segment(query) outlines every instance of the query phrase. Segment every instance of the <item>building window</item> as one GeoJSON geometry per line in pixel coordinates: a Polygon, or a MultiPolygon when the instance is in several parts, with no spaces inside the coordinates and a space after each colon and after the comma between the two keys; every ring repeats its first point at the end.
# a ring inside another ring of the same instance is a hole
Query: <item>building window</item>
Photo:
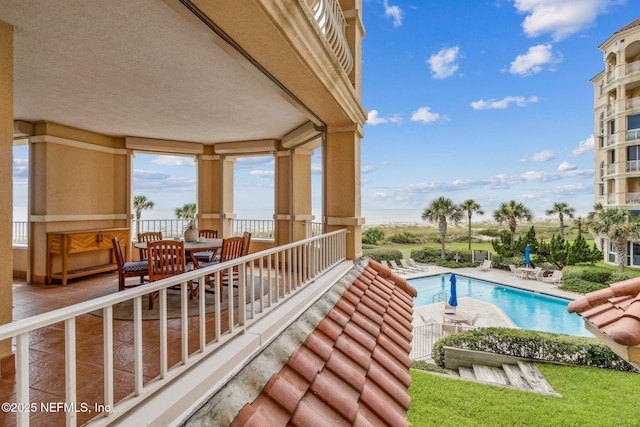
{"type": "Polygon", "coordinates": [[[608,255],[608,260],[610,263],[614,263],[616,262],[616,258],[615,249],[613,242],[609,242],[608,248],[609,246],[608,255]]]}
{"type": "Polygon", "coordinates": [[[627,129],[629,130],[636,129],[640,129],[640,114],[635,114],[637,115],[631,115],[627,117],[627,129]]]}
{"type": "Polygon", "coordinates": [[[615,133],[615,120],[611,120],[610,122],[609,120],[609,135],[614,135],[615,133]]]}
{"type": "Polygon", "coordinates": [[[604,113],[601,113],[600,118],[600,134],[604,134],[604,113]]]}
{"type": "Polygon", "coordinates": [[[604,196],[605,195],[604,190],[604,184],[600,183],[602,184],[599,184],[599,194],[600,196],[604,196]]]}

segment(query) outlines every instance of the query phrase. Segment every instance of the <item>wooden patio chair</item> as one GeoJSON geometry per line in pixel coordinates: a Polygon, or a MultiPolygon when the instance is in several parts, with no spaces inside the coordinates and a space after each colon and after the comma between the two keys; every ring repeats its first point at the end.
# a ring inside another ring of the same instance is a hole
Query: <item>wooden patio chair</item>
{"type": "Polygon", "coordinates": [[[145,278],[148,274],[148,266],[146,261],[132,262],[126,262],[124,258],[121,245],[118,237],[114,236],[112,239],[113,250],[118,269],[119,278],[119,282],[118,290],[121,291],[125,290],[126,288],[138,286],[144,284],[145,278]],[[139,277],[139,283],[127,285],[125,279],[132,277],[139,277]]]}
{"type": "MultiPolygon", "coordinates": [[[[143,242],[156,241],[163,240],[162,232],[146,232],[142,233],[138,233],[137,238],[137,242],[143,242]]],[[[140,257],[140,261],[146,261],[148,257],[147,258],[148,249],[139,249],[140,257]]]]}
{"type": "MultiPolygon", "coordinates": [[[[148,255],[148,261],[149,282],[155,281],[185,273],[191,270],[191,266],[186,264],[186,256],[184,246],[184,242],[173,240],[162,240],[160,241],[151,241],[147,243],[148,255]]],[[[190,299],[194,296],[193,281],[188,281],[190,299]]],[[[157,293],[154,293],[149,299],[149,309],[153,309],[153,301],[157,293]]]]}
{"type": "MultiPolygon", "coordinates": [[[[222,240],[221,254],[219,260],[215,260],[207,263],[200,264],[196,259],[194,262],[196,268],[204,268],[241,257],[243,248],[243,237],[235,237],[222,240]]],[[[221,300],[222,298],[222,294],[223,286],[228,286],[229,279],[227,269],[220,273],[221,279],[218,288],[221,300]]],[[[216,289],[215,278],[215,274],[205,276],[205,285],[207,285],[215,290],[216,289]]],[[[235,271],[232,280],[237,277],[235,271]]]]}
{"type": "MultiPolygon", "coordinates": [[[[200,251],[191,253],[191,262],[194,262],[195,266],[194,258],[201,263],[207,263],[213,261],[217,252],[218,251],[200,251]]],[[[215,239],[213,238],[218,238],[218,230],[203,229],[205,230],[199,230],[199,237],[208,238],[215,239]]]]}

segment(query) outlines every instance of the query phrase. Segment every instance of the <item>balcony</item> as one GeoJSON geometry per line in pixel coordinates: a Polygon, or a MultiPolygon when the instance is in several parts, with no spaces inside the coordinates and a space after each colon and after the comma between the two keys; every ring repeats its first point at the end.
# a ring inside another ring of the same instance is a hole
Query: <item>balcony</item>
{"type": "Polygon", "coordinates": [[[608,146],[612,145],[616,143],[616,140],[615,135],[609,135],[607,138],[607,146],[608,146]]]}
{"type": "Polygon", "coordinates": [[[626,204],[640,204],[640,193],[627,193],[626,198],[626,204]]]}
{"type": "Polygon", "coordinates": [[[611,194],[607,195],[607,204],[610,205],[614,205],[615,203],[615,196],[614,194],[611,194]]]}
{"type": "Polygon", "coordinates": [[[613,82],[615,79],[616,78],[615,71],[609,71],[606,75],[606,82],[609,83],[613,82]]]}
{"type": "Polygon", "coordinates": [[[615,174],[615,164],[610,164],[606,165],[606,174],[609,175],[615,174]]]}
{"type": "Polygon", "coordinates": [[[639,108],[640,106],[640,97],[632,97],[634,98],[630,98],[625,101],[625,107],[628,111],[630,109],[639,108]]]}
{"type": "Polygon", "coordinates": [[[631,63],[626,64],[625,71],[627,76],[628,75],[640,71],[640,61],[636,61],[631,63]]]}
{"type": "Polygon", "coordinates": [[[640,129],[632,129],[626,131],[626,141],[634,141],[640,139],[640,129]]]}
{"type": "Polygon", "coordinates": [[[615,105],[608,105],[606,110],[607,114],[607,117],[612,115],[615,114],[616,108],[615,110],[615,105]]]}
{"type": "Polygon", "coordinates": [[[640,160],[632,160],[626,162],[626,172],[636,172],[640,171],[640,160]]]}
{"type": "MultiPolygon", "coordinates": [[[[287,306],[305,304],[323,289],[322,281],[346,267],[345,259],[346,229],[242,257],[238,259],[124,291],[93,298],[99,279],[90,279],[94,285],[76,286],[70,299],[69,288],[54,288],[44,297],[49,306],[62,308],[38,315],[28,311],[16,316],[18,321],[0,326],[0,340],[12,338],[16,357],[15,394],[0,394],[4,402],[12,401],[27,408],[59,402],[68,409],[78,402],[90,402],[93,413],[60,410],[55,414],[41,414],[37,411],[0,414],[0,425],[37,423],[39,416],[47,415],[47,425],[78,425],[92,420],[97,426],[115,422],[125,423],[128,412],[142,404],[151,405],[158,395],[171,394],[171,411],[165,406],[174,421],[186,412],[193,396],[182,400],[176,388],[190,394],[205,378],[194,376],[200,368],[221,379],[228,376],[230,364],[239,363],[250,351],[241,347],[249,340],[265,340],[293,318],[287,306]],[[233,274],[235,266],[237,270],[234,287],[226,287],[222,294],[227,301],[221,302],[216,292],[208,298],[204,291],[189,302],[187,282],[203,283],[205,275],[233,274]],[[155,318],[149,318],[145,300],[151,292],[159,292],[155,318]],[[127,319],[117,315],[123,306],[129,307],[132,316],[127,319]],[[171,304],[177,304],[177,315],[169,316],[171,304]],[[236,360],[225,353],[225,347],[231,347],[236,360]],[[262,328],[261,336],[257,338],[251,328],[262,328]],[[69,299],[78,303],[69,306],[69,299]]],[[[26,305],[35,298],[25,295],[20,305],[26,305]]],[[[110,274],[106,283],[112,286],[118,280],[110,274]]],[[[156,408],[153,417],[158,417],[162,411],[156,408]]]]}

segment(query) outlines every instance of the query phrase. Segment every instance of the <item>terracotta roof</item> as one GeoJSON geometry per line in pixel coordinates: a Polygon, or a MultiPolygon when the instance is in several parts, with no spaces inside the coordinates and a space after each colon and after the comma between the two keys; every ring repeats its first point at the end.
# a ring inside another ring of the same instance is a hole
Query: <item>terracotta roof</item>
{"type": "Polygon", "coordinates": [[[614,284],[607,288],[586,294],[583,298],[571,302],[568,306],[568,311],[577,313],[615,341],[620,344],[627,346],[635,346],[640,344],[640,278],[635,278],[614,284]]]}
{"type": "Polygon", "coordinates": [[[370,260],[359,275],[347,288],[333,307],[288,359],[282,369],[271,377],[255,400],[244,405],[233,421],[231,426],[284,426],[288,425],[339,426],[396,426],[409,425],[404,417],[411,401],[407,391],[411,381],[408,372],[411,362],[409,355],[411,349],[413,300],[417,293],[407,282],[377,262],[370,260]]]}
{"type": "Polygon", "coordinates": [[[635,27],[640,26],[640,18],[638,18],[626,25],[621,28],[613,33],[614,35],[635,27]]]}

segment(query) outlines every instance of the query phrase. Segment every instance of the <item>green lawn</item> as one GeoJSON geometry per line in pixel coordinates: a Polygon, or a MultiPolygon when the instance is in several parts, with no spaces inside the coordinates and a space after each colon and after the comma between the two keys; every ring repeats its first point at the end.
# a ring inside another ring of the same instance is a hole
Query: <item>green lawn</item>
{"type": "Polygon", "coordinates": [[[558,398],[505,388],[452,379],[411,369],[412,383],[409,390],[412,401],[407,417],[412,426],[537,426],[640,426],[640,415],[636,409],[640,392],[640,374],[601,369],[538,364],[540,370],[554,389],[564,397],[558,398]]]}

